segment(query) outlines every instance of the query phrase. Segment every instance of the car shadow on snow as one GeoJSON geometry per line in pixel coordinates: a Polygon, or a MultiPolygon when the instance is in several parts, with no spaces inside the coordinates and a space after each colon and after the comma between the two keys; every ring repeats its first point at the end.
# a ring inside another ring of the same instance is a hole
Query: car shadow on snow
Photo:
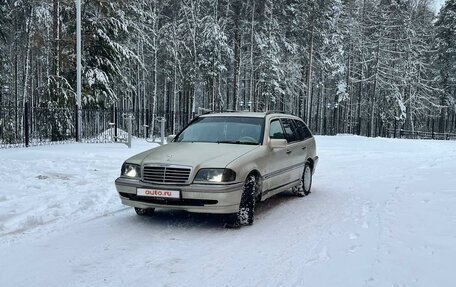
{"type": "MultiPolygon", "coordinates": [[[[170,210],[157,208],[152,215],[138,216],[135,213],[133,209],[128,211],[132,213],[130,218],[136,222],[139,222],[165,228],[171,227],[176,228],[192,228],[215,229],[224,228],[227,222],[227,216],[219,214],[189,213],[191,212],[177,210],[170,210]]],[[[275,195],[263,202],[259,202],[256,208],[254,225],[258,225],[261,224],[262,219],[277,210],[283,208],[283,205],[287,205],[299,199],[290,192],[286,192],[275,195]]]]}
{"type": "Polygon", "coordinates": [[[196,213],[191,213],[186,211],[176,210],[169,210],[157,208],[153,214],[154,215],[140,216],[136,216],[133,210],[132,211],[132,216],[135,216],[135,220],[140,220],[145,223],[152,224],[156,227],[161,227],[166,228],[170,227],[177,228],[218,228],[223,226],[224,217],[221,215],[208,214],[196,213]]]}
{"type": "Polygon", "coordinates": [[[266,216],[270,213],[274,213],[273,212],[279,209],[284,205],[288,205],[296,201],[297,200],[302,199],[294,195],[289,191],[286,191],[273,196],[273,197],[269,198],[263,202],[261,202],[257,205],[256,212],[256,218],[266,216]]]}

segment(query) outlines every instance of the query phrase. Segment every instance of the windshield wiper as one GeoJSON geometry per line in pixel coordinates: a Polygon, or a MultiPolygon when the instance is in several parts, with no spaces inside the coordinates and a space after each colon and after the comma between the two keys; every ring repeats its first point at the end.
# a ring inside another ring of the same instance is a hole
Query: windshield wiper
{"type": "Polygon", "coordinates": [[[232,144],[239,144],[254,145],[258,145],[258,143],[251,142],[241,141],[218,141],[215,143],[221,144],[219,143],[232,144]]]}
{"type": "Polygon", "coordinates": [[[253,145],[259,145],[259,143],[251,142],[241,141],[243,142],[239,141],[236,141],[237,144],[253,145]]]}
{"type": "Polygon", "coordinates": [[[219,143],[232,144],[237,144],[237,142],[235,141],[216,141],[216,143],[221,144],[219,143]]]}

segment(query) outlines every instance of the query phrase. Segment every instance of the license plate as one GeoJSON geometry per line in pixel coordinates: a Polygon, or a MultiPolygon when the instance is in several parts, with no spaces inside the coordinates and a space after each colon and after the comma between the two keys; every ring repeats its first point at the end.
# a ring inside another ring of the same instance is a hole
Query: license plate
{"type": "Polygon", "coordinates": [[[167,198],[175,198],[179,199],[180,197],[180,191],[176,190],[169,190],[149,189],[137,189],[137,195],[140,196],[148,197],[167,198]]]}

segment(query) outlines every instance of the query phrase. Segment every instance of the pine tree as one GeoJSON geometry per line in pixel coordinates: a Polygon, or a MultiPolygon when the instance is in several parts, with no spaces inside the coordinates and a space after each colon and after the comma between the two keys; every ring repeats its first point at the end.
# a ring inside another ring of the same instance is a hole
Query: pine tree
{"type": "Polygon", "coordinates": [[[437,78],[441,91],[439,97],[440,98],[439,105],[440,114],[439,125],[439,130],[443,133],[446,129],[455,130],[456,96],[456,0],[447,0],[439,13],[437,21],[435,22],[436,32],[435,47],[437,51],[434,57],[437,69],[440,71],[437,78]],[[451,113],[448,108],[452,108],[452,121],[447,122],[446,120],[451,113]],[[451,127],[446,128],[447,124],[451,127]]]}

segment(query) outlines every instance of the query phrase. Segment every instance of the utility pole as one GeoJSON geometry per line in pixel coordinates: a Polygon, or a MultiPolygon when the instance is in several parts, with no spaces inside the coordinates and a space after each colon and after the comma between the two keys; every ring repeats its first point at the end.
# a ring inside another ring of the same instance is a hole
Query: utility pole
{"type": "Polygon", "coordinates": [[[77,117],[76,142],[81,140],[80,135],[81,137],[82,123],[81,98],[81,41],[81,0],[76,0],[76,34],[77,40],[76,38],[77,62],[77,88],[76,105],[77,117]]]}

